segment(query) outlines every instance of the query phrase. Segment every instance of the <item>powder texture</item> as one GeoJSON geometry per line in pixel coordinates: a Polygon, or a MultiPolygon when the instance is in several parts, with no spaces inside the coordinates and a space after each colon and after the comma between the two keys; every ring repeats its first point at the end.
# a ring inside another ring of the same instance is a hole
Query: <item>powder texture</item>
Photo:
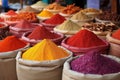
{"type": "Polygon", "coordinates": [[[22,48],[26,46],[26,43],[19,39],[14,36],[9,36],[4,39],[5,40],[0,41],[0,52],[4,52],[16,50],[22,48]]]}
{"type": "Polygon", "coordinates": [[[59,24],[63,23],[66,19],[62,16],[58,14],[55,14],[57,15],[53,15],[50,19],[45,20],[45,23],[48,24],[59,24]]]}
{"type": "Polygon", "coordinates": [[[67,40],[67,44],[71,46],[82,48],[94,47],[95,46],[105,45],[105,41],[104,43],[102,39],[101,41],[101,39],[96,36],[98,35],[96,35],[92,32],[85,29],[83,30],[82,30],[77,33],[71,37],[67,40]]]}
{"type": "Polygon", "coordinates": [[[43,10],[42,12],[38,14],[38,16],[43,17],[52,17],[53,15],[54,14],[46,10],[43,10]]]}
{"type": "Polygon", "coordinates": [[[79,11],[79,12],[72,16],[71,19],[74,20],[81,20],[79,21],[91,20],[93,18],[86,16],[88,15],[86,15],[79,11]]]}
{"type": "Polygon", "coordinates": [[[29,22],[26,20],[21,20],[21,21],[17,23],[14,27],[16,28],[25,29],[29,29],[33,27],[33,25],[29,22]]]}
{"type": "Polygon", "coordinates": [[[33,32],[29,34],[28,37],[28,38],[37,40],[46,39],[54,39],[60,37],[59,35],[51,32],[46,29],[45,27],[38,26],[32,31],[33,32]]]}
{"type": "Polygon", "coordinates": [[[117,39],[120,40],[120,29],[119,29],[112,34],[112,37],[117,39]]]}
{"type": "Polygon", "coordinates": [[[80,26],[70,20],[67,20],[65,21],[60,25],[56,27],[56,28],[60,30],[71,31],[78,31],[82,28],[80,26]]]}
{"type": "Polygon", "coordinates": [[[50,40],[48,39],[44,39],[44,40],[32,47],[25,52],[23,53],[22,58],[28,60],[42,61],[47,60],[54,60],[66,57],[68,56],[68,53],[66,51],[59,47],[57,47],[57,45],[50,40]]]}
{"type": "Polygon", "coordinates": [[[70,66],[71,64],[71,69],[78,72],[86,74],[98,74],[102,75],[107,74],[116,73],[120,72],[120,63],[119,63],[116,61],[110,58],[106,57],[102,55],[96,51],[93,51],[89,52],[82,56],[72,61],[71,60],[70,66]]]}

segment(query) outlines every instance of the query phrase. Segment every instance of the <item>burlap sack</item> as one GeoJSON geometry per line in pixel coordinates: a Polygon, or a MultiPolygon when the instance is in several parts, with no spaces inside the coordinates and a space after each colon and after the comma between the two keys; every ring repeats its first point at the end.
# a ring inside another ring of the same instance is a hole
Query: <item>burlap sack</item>
{"type": "MultiPolygon", "coordinates": [[[[101,75],[87,74],[80,73],[75,71],[71,70],[70,66],[70,62],[74,59],[79,57],[74,57],[76,58],[71,58],[67,60],[64,64],[62,78],[62,80],[120,80],[120,72],[118,73],[109,74],[101,75]]],[[[105,57],[109,57],[119,62],[120,64],[120,59],[117,58],[113,56],[107,56],[105,57]]]]}
{"type": "Polygon", "coordinates": [[[55,60],[47,61],[35,61],[25,60],[21,58],[22,52],[19,52],[16,58],[17,62],[17,72],[18,80],[60,80],[62,79],[62,75],[63,63],[64,63],[66,59],[70,58],[72,55],[72,53],[68,51],[70,54],[69,56],[64,58],[55,60]]]}
{"type": "Polygon", "coordinates": [[[25,48],[23,48],[13,51],[5,52],[1,52],[0,55],[0,80],[17,80],[16,69],[16,62],[15,58],[18,52],[18,51],[22,50],[28,47],[29,45],[29,44],[25,46],[25,48]]]}
{"type": "Polygon", "coordinates": [[[111,37],[111,33],[109,33],[108,35],[107,33],[106,39],[107,37],[107,41],[110,43],[110,47],[109,54],[119,57],[120,57],[120,40],[114,39],[116,38],[111,37]]]}

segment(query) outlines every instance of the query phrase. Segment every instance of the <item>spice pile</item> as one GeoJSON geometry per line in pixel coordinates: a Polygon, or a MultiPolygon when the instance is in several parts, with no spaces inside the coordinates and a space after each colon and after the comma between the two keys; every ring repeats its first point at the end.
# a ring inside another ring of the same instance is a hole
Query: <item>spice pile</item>
{"type": "Polygon", "coordinates": [[[35,13],[39,13],[39,11],[35,9],[30,6],[26,6],[28,7],[22,9],[22,10],[19,11],[22,12],[30,12],[35,13]]]}
{"type": "Polygon", "coordinates": [[[45,9],[52,10],[61,10],[65,8],[56,2],[53,3],[48,5],[45,9]]]}
{"type": "Polygon", "coordinates": [[[36,22],[37,20],[35,13],[29,12],[24,12],[20,13],[16,16],[5,19],[8,21],[14,21],[27,20],[32,22],[36,22]]]}
{"type": "Polygon", "coordinates": [[[96,35],[92,32],[85,29],[83,30],[82,30],[77,33],[68,39],[66,43],[67,44],[74,47],[85,48],[93,47],[103,45],[105,45],[105,42],[104,42],[100,39],[96,36],[98,35],[96,35]]]}
{"type": "Polygon", "coordinates": [[[16,16],[18,14],[14,11],[12,10],[10,10],[5,14],[11,16],[16,16]]]}
{"type": "Polygon", "coordinates": [[[27,37],[30,39],[40,40],[45,39],[54,39],[60,37],[58,34],[48,31],[45,27],[37,26],[27,37]]]}
{"type": "Polygon", "coordinates": [[[48,39],[44,39],[44,40],[32,47],[25,52],[23,53],[22,58],[26,60],[32,60],[39,61],[50,60],[54,60],[62,58],[69,56],[69,55],[66,51],[59,47],[51,41],[48,39]]]}
{"type": "Polygon", "coordinates": [[[75,32],[75,33],[79,31],[81,28],[80,26],[70,20],[67,20],[65,21],[60,25],[56,27],[55,28],[54,30],[59,32],[59,30],[65,32],[63,31],[67,32],[71,32],[69,33],[74,32],[75,32]]]}
{"type": "Polygon", "coordinates": [[[96,51],[93,51],[89,52],[86,54],[72,61],[71,60],[70,66],[71,64],[71,69],[78,72],[86,74],[98,74],[102,75],[107,74],[116,73],[120,72],[120,63],[119,63],[116,61],[110,58],[106,57],[102,55],[96,51]]]}
{"type": "Polygon", "coordinates": [[[39,1],[34,4],[30,6],[33,8],[34,8],[38,10],[40,10],[46,7],[48,4],[45,3],[41,1],[39,1]]]}
{"type": "Polygon", "coordinates": [[[99,32],[110,31],[117,30],[118,28],[116,25],[110,22],[111,23],[86,23],[81,27],[88,29],[92,31],[101,31],[99,32]]]}
{"type": "Polygon", "coordinates": [[[62,16],[58,14],[53,15],[50,19],[48,19],[43,22],[47,24],[57,25],[63,23],[66,19],[62,16]]]}
{"type": "Polygon", "coordinates": [[[71,20],[75,20],[82,21],[92,20],[92,18],[84,14],[80,11],[78,12],[71,17],[71,20]]]}
{"type": "Polygon", "coordinates": [[[70,5],[69,5],[62,10],[61,13],[70,15],[75,13],[81,10],[82,9],[76,6],[74,5],[76,4],[72,4],[70,5]]]}
{"type": "Polygon", "coordinates": [[[19,39],[14,36],[9,36],[4,39],[5,40],[0,41],[0,52],[4,52],[16,50],[24,47],[27,45],[26,43],[19,39]]]}
{"type": "Polygon", "coordinates": [[[53,15],[54,14],[46,10],[44,10],[38,14],[38,17],[52,17],[53,15]]]}
{"type": "Polygon", "coordinates": [[[23,31],[30,30],[36,27],[31,23],[26,20],[22,20],[18,22],[15,26],[9,28],[14,30],[17,31],[23,31]]]}

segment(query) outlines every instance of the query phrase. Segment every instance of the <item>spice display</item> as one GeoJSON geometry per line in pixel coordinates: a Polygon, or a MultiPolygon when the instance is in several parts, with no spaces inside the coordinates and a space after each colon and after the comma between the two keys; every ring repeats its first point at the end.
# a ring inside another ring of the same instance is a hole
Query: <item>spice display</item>
{"type": "Polygon", "coordinates": [[[44,10],[37,15],[40,17],[52,17],[53,15],[54,14],[46,10],[44,10]]]}
{"type": "Polygon", "coordinates": [[[112,37],[120,40],[120,29],[119,29],[113,33],[112,36],[112,37]]]}
{"type": "Polygon", "coordinates": [[[80,11],[78,12],[71,17],[71,21],[72,20],[85,21],[92,20],[92,18],[84,14],[80,11]]]}
{"type": "Polygon", "coordinates": [[[45,9],[52,10],[61,10],[65,8],[58,3],[56,2],[53,3],[48,5],[45,9]]]}
{"type": "Polygon", "coordinates": [[[13,16],[17,15],[17,13],[15,11],[11,10],[9,10],[6,14],[6,15],[13,16]]]}
{"type": "Polygon", "coordinates": [[[26,6],[28,7],[22,9],[22,10],[19,11],[21,12],[28,12],[39,13],[39,11],[35,9],[30,6],[26,6]]]}
{"type": "Polygon", "coordinates": [[[84,29],[82,30],[81,30],[77,33],[68,39],[67,42],[68,45],[76,47],[83,48],[93,47],[101,45],[105,45],[105,41],[104,43],[100,38],[96,37],[98,36],[96,35],[92,32],[85,29],[84,29]]]}
{"type": "Polygon", "coordinates": [[[60,25],[56,27],[55,28],[59,30],[70,32],[70,31],[74,31],[78,32],[81,28],[80,26],[70,20],[67,20],[65,21],[60,25]]]}
{"type": "Polygon", "coordinates": [[[82,9],[76,6],[74,5],[76,4],[72,4],[70,5],[66,5],[68,6],[64,8],[61,12],[61,13],[70,15],[75,13],[81,10],[82,9]]]}
{"type": "Polygon", "coordinates": [[[23,41],[14,36],[9,36],[7,37],[1,41],[0,42],[0,52],[4,52],[16,50],[22,48],[26,46],[26,43],[23,41]]]}
{"type": "Polygon", "coordinates": [[[8,21],[14,21],[27,20],[32,22],[33,20],[33,22],[37,21],[37,19],[35,13],[29,12],[24,12],[20,13],[16,16],[5,19],[8,21]]]}
{"type": "Polygon", "coordinates": [[[120,63],[119,63],[116,61],[108,57],[101,55],[101,53],[99,53],[96,51],[92,51],[88,52],[87,54],[85,54],[82,56],[74,60],[70,63],[72,71],[73,70],[81,73],[88,74],[98,74],[102,75],[107,74],[116,73],[120,72],[120,63]]]}
{"type": "Polygon", "coordinates": [[[31,5],[31,7],[36,9],[40,10],[46,7],[48,4],[47,4],[42,1],[39,1],[35,3],[36,4],[31,5]]]}
{"type": "Polygon", "coordinates": [[[59,47],[54,43],[52,41],[48,39],[45,39],[43,40],[39,43],[29,49],[25,52],[23,53],[22,58],[26,60],[32,60],[39,61],[50,60],[54,60],[62,58],[69,56],[69,55],[66,51],[59,47]]]}
{"type": "Polygon", "coordinates": [[[111,31],[119,29],[118,28],[116,25],[110,22],[108,23],[86,23],[81,27],[88,29],[92,31],[100,31],[102,32],[107,31],[111,31]]]}
{"type": "Polygon", "coordinates": [[[59,35],[52,32],[48,31],[45,27],[37,26],[27,37],[31,39],[39,40],[46,39],[54,39],[60,37],[59,35]]]}
{"type": "Polygon", "coordinates": [[[54,25],[58,24],[56,25],[63,23],[66,19],[62,16],[58,14],[53,15],[50,19],[45,20],[44,23],[48,24],[52,24],[54,25]]]}

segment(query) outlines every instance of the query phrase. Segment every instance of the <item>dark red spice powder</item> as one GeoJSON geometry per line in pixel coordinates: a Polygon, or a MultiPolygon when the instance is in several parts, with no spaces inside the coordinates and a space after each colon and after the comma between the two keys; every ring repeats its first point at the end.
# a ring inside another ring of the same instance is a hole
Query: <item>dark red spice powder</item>
{"type": "Polygon", "coordinates": [[[31,39],[39,40],[44,39],[54,39],[60,37],[58,34],[53,33],[49,31],[44,27],[40,26],[38,26],[33,30],[34,31],[27,36],[27,37],[31,39]]]}
{"type": "Polygon", "coordinates": [[[51,17],[51,18],[44,21],[46,24],[59,24],[63,23],[66,19],[62,16],[58,14],[55,15],[51,17]]]}
{"type": "Polygon", "coordinates": [[[95,47],[93,46],[105,45],[105,42],[99,38],[96,36],[98,35],[96,35],[92,32],[85,29],[83,30],[82,30],[77,33],[71,37],[67,40],[67,44],[71,46],[82,48],[95,47]]]}
{"type": "Polygon", "coordinates": [[[120,40],[120,29],[117,30],[117,31],[112,34],[112,37],[120,40]]]}
{"type": "Polygon", "coordinates": [[[96,51],[91,51],[78,58],[72,61],[71,60],[70,66],[71,64],[71,69],[78,72],[86,74],[98,74],[102,75],[107,74],[116,73],[120,72],[120,63],[119,63],[116,61],[110,58],[106,57],[102,55],[96,51]]]}

